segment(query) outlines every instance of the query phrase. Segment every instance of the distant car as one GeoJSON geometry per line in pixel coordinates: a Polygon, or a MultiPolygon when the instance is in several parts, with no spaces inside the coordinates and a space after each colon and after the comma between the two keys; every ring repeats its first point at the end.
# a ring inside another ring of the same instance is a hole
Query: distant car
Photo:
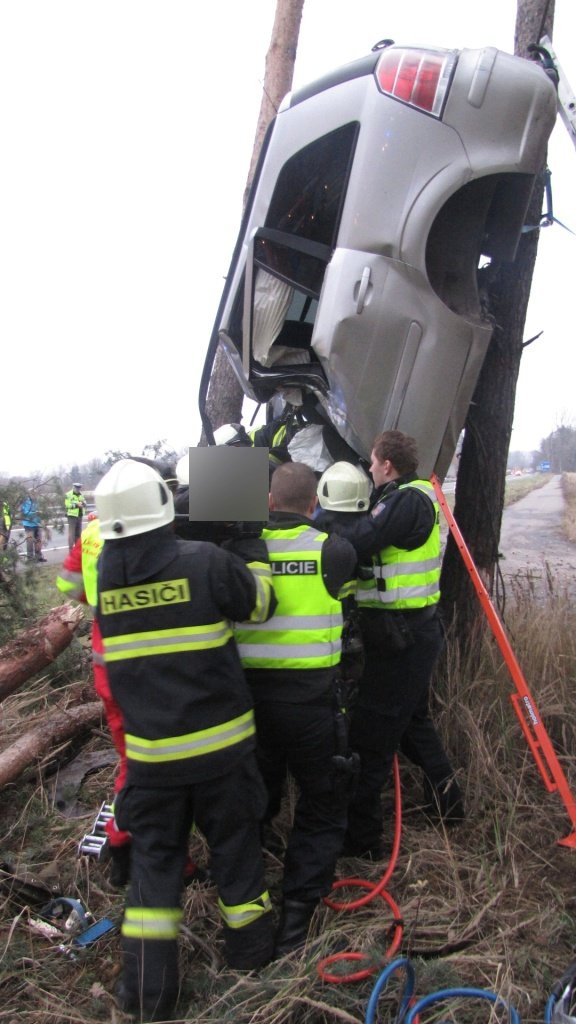
{"type": "Polygon", "coordinates": [[[384,40],[367,56],[286,97],[265,141],[211,339],[208,362],[221,341],[249,398],[266,403],[280,388],[299,387],[316,395],[328,420],[358,455],[367,459],[375,434],[396,427],[417,437],[423,473],[443,476],[449,467],[493,328],[482,308],[478,284],[479,261],[514,258],[536,174],[541,169],[557,109],[556,89],[541,65],[491,48],[458,51],[394,45],[384,40]]]}

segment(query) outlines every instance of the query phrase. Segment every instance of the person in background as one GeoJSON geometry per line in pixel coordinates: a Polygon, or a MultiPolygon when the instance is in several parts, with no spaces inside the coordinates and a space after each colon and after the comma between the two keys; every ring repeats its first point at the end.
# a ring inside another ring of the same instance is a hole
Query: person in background
{"type": "Polygon", "coordinates": [[[83,515],[86,510],[86,501],[82,493],[81,487],[81,483],[75,482],[65,496],[65,508],[68,525],[68,548],[70,553],[76,542],[80,537],[82,530],[83,515]]]}
{"type": "Polygon", "coordinates": [[[350,739],[352,747],[360,754],[361,766],[357,789],[350,805],[345,854],[376,859],[382,858],[382,820],[381,793],[390,773],[394,756],[399,747],[423,772],[431,810],[446,823],[455,823],[465,818],[462,794],[448,757],[429,713],[429,692],[433,670],[445,638],[438,614],[440,567],[440,540],[439,511],[431,482],[419,478],[416,440],[399,431],[391,430],[378,435],[373,444],[370,469],[375,488],[370,501],[370,511],[353,522],[333,524],[340,534],[348,538],[358,554],[359,563],[369,569],[368,578],[359,581],[357,596],[365,655],[365,666],[351,723],[350,739]]]}
{"type": "Polygon", "coordinates": [[[6,499],[2,499],[0,511],[0,551],[5,550],[8,546],[12,522],[12,518],[10,506],[6,499]]]}
{"type": "Polygon", "coordinates": [[[42,534],[41,519],[35,492],[32,490],[25,497],[20,507],[21,522],[25,532],[27,559],[28,562],[46,562],[47,560],[42,553],[42,534]]]}
{"type": "Polygon", "coordinates": [[[270,493],[270,520],[262,533],[269,555],[277,607],[273,616],[265,623],[236,623],[235,637],[255,703],[258,763],[269,793],[265,823],[271,822],[279,812],[288,770],[300,788],[285,856],[283,882],[283,904],[275,942],[276,959],[305,944],[312,915],[321,898],[331,890],[336,863],[345,835],[353,765],[348,759],[347,736],[338,735],[340,707],[335,688],[340,668],[343,619],[342,602],[355,588],[356,555],[350,543],[335,535],[331,537],[317,530],[311,519],[316,505],[317,477],[306,464],[289,462],[277,467],[272,478],[270,493]]]}
{"type": "Polygon", "coordinates": [[[125,1012],[139,1012],[145,1021],[164,1020],[174,1012],[179,986],[177,937],[183,914],[180,901],[190,828],[194,822],[206,838],[210,850],[212,877],[218,889],[226,961],[232,969],[252,970],[268,962],[272,954],[273,928],[270,897],[266,889],[259,828],[266,797],[254,756],[255,730],[252,703],[230,626],[230,620],[266,621],[275,605],[265,545],[255,537],[251,542],[253,570],[239,557],[208,543],[179,540],[173,532],[174,506],[171,491],[152,468],[130,460],[120,460],[96,487],[95,500],[104,544],[98,567],[98,618],[112,694],[121,708],[126,732],[127,783],[115,802],[117,825],[132,834],[131,877],[122,927],[123,971],[118,997],[125,1012]]]}

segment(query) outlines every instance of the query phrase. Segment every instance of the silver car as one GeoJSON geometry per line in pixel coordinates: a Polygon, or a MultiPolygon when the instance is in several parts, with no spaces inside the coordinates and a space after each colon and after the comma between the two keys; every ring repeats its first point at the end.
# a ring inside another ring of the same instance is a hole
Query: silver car
{"type": "Polygon", "coordinates": [[[367,56],[286,97],[266,139],[215,324],[207,361],[219,341],[223,344],[247,396],[264,403],[284,389],[295,387],[316,396],[325,416],[345,442],[362,458],[369,458],[372,439],[381,430],[397,428],[417,437],[423,473],[444,476],[453,455],[492,332],[479,293],[479,267],[493,259],[513,261],[536,174],[540,171],[557,112],[556,89],[541,65],[491,48],[460,51],[397,46],[385,40],[367,56]]]}

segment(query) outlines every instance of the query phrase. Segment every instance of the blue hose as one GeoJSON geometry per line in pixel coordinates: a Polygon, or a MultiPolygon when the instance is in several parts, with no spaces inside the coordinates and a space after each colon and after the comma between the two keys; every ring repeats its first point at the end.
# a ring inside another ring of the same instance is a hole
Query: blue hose
{"type": "Polygon", "coordinates": [[[552,993],[549,997],[546,1004],[544,1018],[545,1024],[551,1024],[553,1017],[553,1010],[557,1000],[556,994],[552,993]]]}
{"type": "Polygon", "coordinates": [[[487,1000],[494,1004],[499,1004],[507,1010],[509,1018],[509,1024],[520,1024],[520,1018],[518,1012],[495,993],[488,990],[476,988],[452,988],[439,990],[421,998],[410,1009],[405,1018],[405,1024],[412,1024],[417,1015],[433,1003],[452,998],[478,998],[487,1000]]]}
{"type": "Polygon", "coordinates": [[[365,1024],[374,1024],[376,1009],[380,993],[387,983],[391,975],[401,969],[405,969],[406,975],[406,981],[400,997],[400,1003],[394,1024],[401,1024],[408,1008],[415,986],[415,971],[410,961],[406,958],[400,958],[391,962],[379,975],[373,987],[366,1010],[365,1024]]]}

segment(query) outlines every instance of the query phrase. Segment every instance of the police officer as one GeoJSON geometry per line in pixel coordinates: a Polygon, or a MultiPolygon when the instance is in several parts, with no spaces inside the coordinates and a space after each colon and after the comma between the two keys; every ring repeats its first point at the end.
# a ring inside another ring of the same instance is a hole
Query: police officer
{"type": "Polygon", "coordinates": [[[74,545],[81,535],[83,515],[86,509],[86,501],[81,489],[81,483],[74,482],[71,489],[65,494],[65,509],[68,525],[68,544],[69,552],[71,552],[74,545]]]}
{"type": "Polygon", "coordinates": [[[174,508],[171,491],[152,468],[127,459],[116,463],[96,488],[95,497],[104,545],[98,568],[98,618],[112,693],[122,712],[126,732],[127,784],[115,803],[118,826],[132,834],[131,878],[122,928],[123,976],[119,994],[123,1010],[140,1012],[147,1021],[163,1020],[173,1012],[178,992],[177,934],[182,916],[180,897],[189,834],[193,821],[204,834],[211,852],[211,872],[218,889],[226,958],[230,968],[254,969],[268,961],[272,952],[273,930],[270,899],[265,887],[258,826],[265,806],[264,788],[254,758],[255,726],[251,699],[228,620],[265,621],[274,604],[264,544],[255,539],[253,571],[238,557],[211,544],[178,540],[173,531],[174,508]]]}
{"type": "Polygon", "coordinates": [[[447,822],[459,822],[464,816],[462,796],[451,765],[429,713],[429,689],[434,666],[443,644],[443,633],[438,615],[440,564],[439,510],[431,483],[417,476],[418,455],[415,440],[398,430],[385,431],[374,440],[370,469],[375,488],[371,497],[369,513],[348,524],[340,522],[334,527],[352,542],[361,563],[370,567],[369,578],[359,582],[357,595],[365,653],[365,666],[351,723],[350,741],[362,760],[358,785],[350,807],[345,854],[381,858],[382,823],[381,790],[388,778],[395,752],[399,748],[424,771],[425,786],[434,810],[447,822]]]}
{"type": "Polygon", "coordinates": [[[242,660],[255,700],[258,763],[268,789],[267,823],[279,812],[287,769],[300,787],[291,831],[288,838],[283,875],[283,904],[275,947],[276,958],[305,943],[311,917],[319,900],[331,890],[335,866],[345,834],[349,788],[342,785],[337,773],[347,767],[334,759],[341,755],[338,746],[334,685],[341,657],[342,600],[355,586],[356,557],[352,546],[338,536],[329,537],[315,528],[311,519],[316,505],[317,477],[304,463],[286,463],[274,471],[270,493],[270,520],[262,534],[268,548],[277,603],[275,614],[264,624],[237,624],[235,632],[242,660]]]}

